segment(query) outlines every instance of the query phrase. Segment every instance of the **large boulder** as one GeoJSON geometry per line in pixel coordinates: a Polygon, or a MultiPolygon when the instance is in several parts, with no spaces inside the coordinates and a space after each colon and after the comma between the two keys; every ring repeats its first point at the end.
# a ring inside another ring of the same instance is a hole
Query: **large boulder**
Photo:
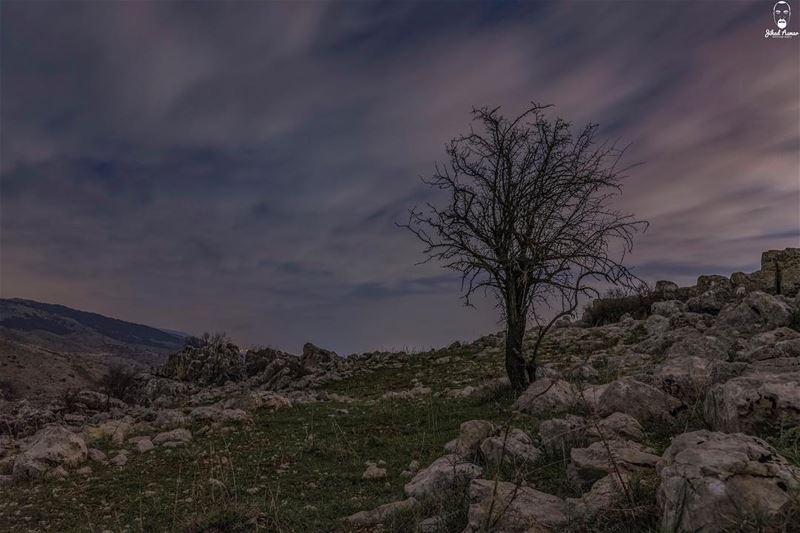
{"type": "Polygon", "coordinates": [[[450,454],[437,459],[428,467],[419,471],[404,487],[406,495],[420,500],[424,500],[454,492],[463,487],[471,480],[480,476],[483,471],[481,467],[466,461],[458,455],[450,454]]]}
{"type": "Polygon", "coordinates": [[[531,437],[524,431],[518,428],[512,428],[506,432],[502,432],[500,435],[486,438],[480,445],[480,450],[487,464],[498,465],[502,463],[509,464],[516,468],[525,466],[530,467],[541,457],[542,453],[535,445],[531,437]]]}
{"type": "Polygon", "coordinates": [[[534,416],[540,416],[548,414],[556,414],[567,411],[574,407],[578,400],[578,389],[572,384],[566,381],[547,378],[535,380],[516,401],[513,406],[514,410],[534,416]]]}
{"type": "Polygon", "coordinates": [[[792,311],[791,306],[780,298],[760,291],[755,291],[746,295],[742,301],[726,306],[719,314],[717,321],[718,325],[731,327],[742,333],[753,333],[771,330],[789,324],[792,311]]]}
{"type": "Polygon", "coordinates": [[[644,430],[638,421],[630,415],[620,412],[616,412],[600,420],[596,423],[591,423],[587,425],[586,432],[586,437],[589,442],[612,439],[613,440],[630,440],[640,442],[645,439],[644,430]]]}
{"type": "Polygon", "coordinates": [[[244,371],[247,376],[254,376],[266,370],[277,361],[289,358],[297,360],[297,357],[271,348],[259,348],[261,349],[248,350],[245,355],[244,360],[244,371]]]}
{"type": "Polygon", "coordinates": [[[605,440],[631,440],[639,442],[644,440],[645,436],[643,428],[635,418],[625,413],[616,412],[604,418],[597,420],[571,415],[560,418],[549,419],[541,423],[539,427],[539,436],[545,450],[551,453],[567,455],[572,448],[583,447],[595,442],[605,440]]]}
{"type": "Polygon", "coordinates": [[[306,343],[303,347],[303,351],[300,362],[303,367],[307,370],[327,369],[334,368],[338,365],[340,358],[336,353],[319,347],[311,343],[306,343]]]}
{"type": "Polygon", "coordinates": [[[715,276],[699,276],[697,285],[698,295],[688,299],[686,303],[689,310],[693,312],[700,313],[717,314],[733,297],[732,285],[729,279],[722,276],[715,276]]]}
{"type": "Polygon", "coordinates": [[[527,486],[520,486],[510,482],[475,479],[470,483],[469,492],[470,503],[468,517],[468,524],[462,533],[477,533],[487,531],[495,531],[507,533],[542,533],[563,530],[569,523],[567,503],[559,497],[541,492],[527,486]]]}
{"type": "Polygon", "coordinates": [[[239,379],[244,375],[243,368],[243,359],[237,346],[229,341],[224,335],[207,335],[202,338],[191,337],[187,339],[186,344],[183,349],[169,356],[167,363],[159,370],[162,376],[177,380],[197,382],[203,384],[221,385],[228,381],[233,381],[239,379]]]}
{"type": "Polygon", "coordinates": [[[97,426],[90,426],[85,428],[83,432],[86,442],[90,444],[102,439],[107,438],[111,440],[112,444],[118,447],[124,443],[131,429],[133,421],[131,417],[127,416],[121,419],[109,420],[97,426]]]}
{"type": "Polygon", "coordinates": [[[760,274],[763,285],[768,292],[783,294],[789,296],[796,296],[800,290],[800,248],[788,248],[781,250],[770,250],[762,253],[760,274]]]}
{"type": "MultiPolygon", "coordinates": [[[[590,490],[578,498],[570,498],[566,500],[570,508],[570,515],[582,521],[584,526],[589,526],[599,514],[618,509],[625,503],[626,494],[633,475],[625,471],[621,471],[606,475],[593,483],[590,490]]],[[[585,529],[591,530],[590,526],[585,529]]]]}
{"type": "Polygon", "coordinates": [[[688,356],[667,360],[653,372],[653,382],[669,394],[685,401],[691,401],[703,395],[711,381],[713,366],[712,360],[694,356],[688,356]]]}
{"type": "Polygon", "coordinates": [[[689,404],[699,399],[703,399],[709,387],[717,383],[724,382],[741,374],[747,366],[740,362],[731,362],[714,360],[693,356],[688,356],[667,360],[654,370],[651,379],[651,383],[671,395],[689,404]]]}
{"type": "Polygon", "coordinates": [[[374,527],[380,524],[389,523],[396,515],[412,512],[418,505],[417,499],[412,498],[408,498],[404,500],[396,501],[381,505],[371,510],[358,512],[345,518],[345,520],[350,525],[357,528],[374,527]]]}
{"type": "Polygon", "coordinates": [[[723,384],[716,385],[709,390],[704,403],[704,417],[706,422],[712,429],[729,432],[743,431],[748,432],[757,432],[766,428],[781,426],[789,427],[800,424],[800,372],[779,374],[757,374],[744,376],[732,379],[723,384]]]}
{"type": "Polygon", "coordinates": [[[183,428],[180,428],[169,431],[160,433],[152,438],[152,443],[157,446],[174,447],[178,445],[185,445],[192,440],[192,434],[190,430],[183,428]]]}
{"type": "Polygon", "coordinates": [[[687,332],[681,331],[675,333],[673,337],[673,341],[666,349],[664,353],[665,358],[670,359],[674,359],[690,357],[698,357],[710,360],[724,360],[728,358],[729,348],[729,342],[717,336],[702,334],[698,332],[687,332]]]}
{"type": "Polygon", "coordinates": [[[109,396],[106,394],[90,390],[81,390],[71,397],[71,402],[75,405],[83,405],[92,410],[107,410],[113,408],[123,408],[127,405],[120,400],[109,396]]]}
{"type": "Polygon", "coordinates": [[[580,487],[587,487],[597,480],[609,474],[620,472],[633,472],[654,469],[659,459],[653,452],[653,450],[635,442],[616,440],[609,440],[596,442],[585,448],[573,448],[570,453],[571,462],[568,468],[568,476],[571,482],[580,487]]]}
{"type": "Polygon", "coordinates": [[[223,408],[219,405],[209,405],[207,406],[199,406],[192,409],[189,414],[189,418],[195,422],[200,422],[205,421],[221,423],[243,423],[252,421],[250,415],[245,411],[241,409],[229,409],[223,408]]]}
{"type": "Polygon", "coordinates": [[[651,312],[652,316],[661,316],[669,318],[686,310],[686,305],[682,302],[678,300],[668,300],[664,301],[660,301],[654,302],[651,306],[651,312]]]}
{"type": "Polygon", "coordinates": [[[658,502],[662,512],[662,526],[665,531],[701,531],[709,533],[727,531],[789,531],[779,529],[784,515],[793,504],[797,505],[796,495],[800,487],[800,469],[793,467],[763,440],[743,434],[726,434],[702,430],[676,436],[657,466],[662,482],[657,492],[658,502]]]}
{"type": "Polygon", "coordinates": [[[582,446],[587,443],[586,432],[587,421],[583,417],[572,415],[568,415],[561,418],[553,418],[542,422],[539,427],[539,435],[542,445],[546,451],[552,454],[559,454],[566,455],[573,447],[582,446]]]}
{"type": "Polygon", "coordinates": [[[444,448],[447,453],[458,455],[466,459],[473,459],[477,452],[482,441],[496,432],[497,428],[492,422],[485,420],[471,420],[462,423],[460,426],[459,435],[454,439],[445,444],[444,448]]]}
{"type": "Polygon", "coordinates": [[[680,401],[656,388],[629,377],[623,377],[609,384],[602,394],[598,402],[598,412],[602,417],[616,412],[625,413],[637,419],[641,424],[646,425],[655,422],[674,423],[679,415],[686,410],[686,406],[680,401]]]}
{"type": "Polygon", "coordinates": [[[800,357],[800,333],[790,328],[782,327],[758,334],[745,341],[739,341],[734,356],[735,360],[747,362],[763,361],[771,359],[800,357]]]}
{"type": "Polygon", "coordinates": [[[14,463],[12,475],[15,480],[29,479],[41,477],[48,471],[60,466],[67,467],[75,467],[87,459],[88,451],[83,438],[61,426],[52,426],[39,431],[33,438],[33,444],[23,452],[17,456],[14,463]]]}

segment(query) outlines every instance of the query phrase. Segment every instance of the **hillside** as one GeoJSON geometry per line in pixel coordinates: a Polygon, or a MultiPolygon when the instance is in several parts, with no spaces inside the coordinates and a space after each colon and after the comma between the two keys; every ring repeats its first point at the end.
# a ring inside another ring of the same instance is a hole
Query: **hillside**
{"type": "MultiPolygon", "coordinates": [[[[800,301],[796,264],[779,260],[774,268],[740,276],[702,276],[692,288],[662,283],[642,319],[624,315],[597,327],[582,321],[564,322],[545,337],[537,379],[517,398],[504,378],[503,337],[500,333],[422,353],[370,353],[344,358],[308,343],[299,356],[268,349],[241,352],[223,337],[198,341],[173,354],[157,375],[141,373],[129,404],[88,390],[68,400],[41,407],[24,401],[5,405],[0,414],[0,485],[0,529],[44,531],[261,531],[531,532],[798,531],[800,512],[800,301]]],[[[800,258],[800,250],[790,250],[780,258],[800,258]]]]}
{"type": "Polygon", "coordinates": [[[44,393],[51,395],[70,387],[86,387],[94,384],[110,365],[131,365],[144,368],[162,364],[168,354],[177,350],[183,345],[183,338],[180,334],[57,305],[21,299],[0,299],[0,367],[3,371],[0,380],[17,395],[30,396],[44,393]]]}

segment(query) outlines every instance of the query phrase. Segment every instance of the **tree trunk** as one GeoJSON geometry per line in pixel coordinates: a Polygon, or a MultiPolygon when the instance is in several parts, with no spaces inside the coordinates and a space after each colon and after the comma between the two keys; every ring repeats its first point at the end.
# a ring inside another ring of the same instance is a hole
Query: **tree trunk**
{"type": "Polygon", "coordinates": [[[507,373],[512,387],[517,394],[522,392],[528,387],[528,376],[525,359],[523,353],[523,343],[526,323],[525,314],[514,311],[506,314],[506,328],[505,363],[507,373]]]}

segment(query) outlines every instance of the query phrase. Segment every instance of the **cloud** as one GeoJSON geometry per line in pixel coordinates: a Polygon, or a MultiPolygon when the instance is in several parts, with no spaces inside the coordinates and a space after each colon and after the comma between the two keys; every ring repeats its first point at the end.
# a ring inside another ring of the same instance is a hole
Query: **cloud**
{"type": "Polygon", "coordinates": [[[49,300],[142,322],[189,331],[228,330],[242,343],[269,343],[295,352],[306,339],[346,352],[391,346],[428,346],[476,336],[499,328],[490,297],[468,310],[458,299],[458,277],[431,264],[419,265],[421,246],[394,225],[411,205],[437,198],[417,178],[430,173],[447,140],[467,128],[472,105],[501,105],[511,114],[533,101],[556,104],[555,111],[578,124],[601,122],[601,135],[631,143],[627,158],[646,163],[631,172],[621,206],[652,222],[650,231],[638,240],[632,261],[648,279],[671,278],[686,282],[701,273],[756,269],[762,249],[799,245],[800,147],[797,50],[788,42],[764,39],[764,28],[772,23],[770,10],[754,4],[665,3],[451,4],[269,3],[7,3],[3,4],[0,150],[2,294],[49,300]]]}

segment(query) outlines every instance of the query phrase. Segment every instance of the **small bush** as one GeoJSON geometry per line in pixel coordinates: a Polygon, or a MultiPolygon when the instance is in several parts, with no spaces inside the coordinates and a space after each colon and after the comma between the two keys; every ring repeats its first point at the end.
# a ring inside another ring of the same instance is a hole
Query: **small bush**
{"type": "Polygon", "coordinates": [[[136,372],[132,369],[121,366],[112,366],[101,380],[100,384],[103,392],[110,397],[116,398],[129,403],[135,403],[136,376],[136,372]]]}
{"type": "Polygon", "coordinates": [[[211,348],[220,349],[227,347],[231,342],[230,338],[228,337],[226,333],[222,332],[213,333],[205,332],[201,337],[189,336],[184,339],[184,347],[198,348],[211,347],[211,348]]]}
{"type": "Polygon", "coordinates": [[[643,289],[634,294],[626,294],[622,289],[611,289],[604,296],[593,301],[585,307],[583,318],[588,325],[594,327],[618,322],[626,313],[636,319],[643,319],[649,317],[651,305],[657,300],[654,294],[648,289],[643,289]]]}
{"type": "Polygon", "coordinates": [[[793,309],[790,318],[789,327],[794,330],[800,332],[800,307],[798,307],[793,309]]]}
{"type": "Polygon", "coordinates": [[[75,407],[78,402],[77,398],[78,390],[74,388],[68,388],[62,392],[61,396],[61,400],[67,412],[71,412],[75,410],[75,407]]]}
{"type": "Polygon", "coordinates": [[[18,392],[16,387],[11,381],[7,380],[0,380],[0,399],[7,400],[15,400],[18,396],[18,392]]]}

